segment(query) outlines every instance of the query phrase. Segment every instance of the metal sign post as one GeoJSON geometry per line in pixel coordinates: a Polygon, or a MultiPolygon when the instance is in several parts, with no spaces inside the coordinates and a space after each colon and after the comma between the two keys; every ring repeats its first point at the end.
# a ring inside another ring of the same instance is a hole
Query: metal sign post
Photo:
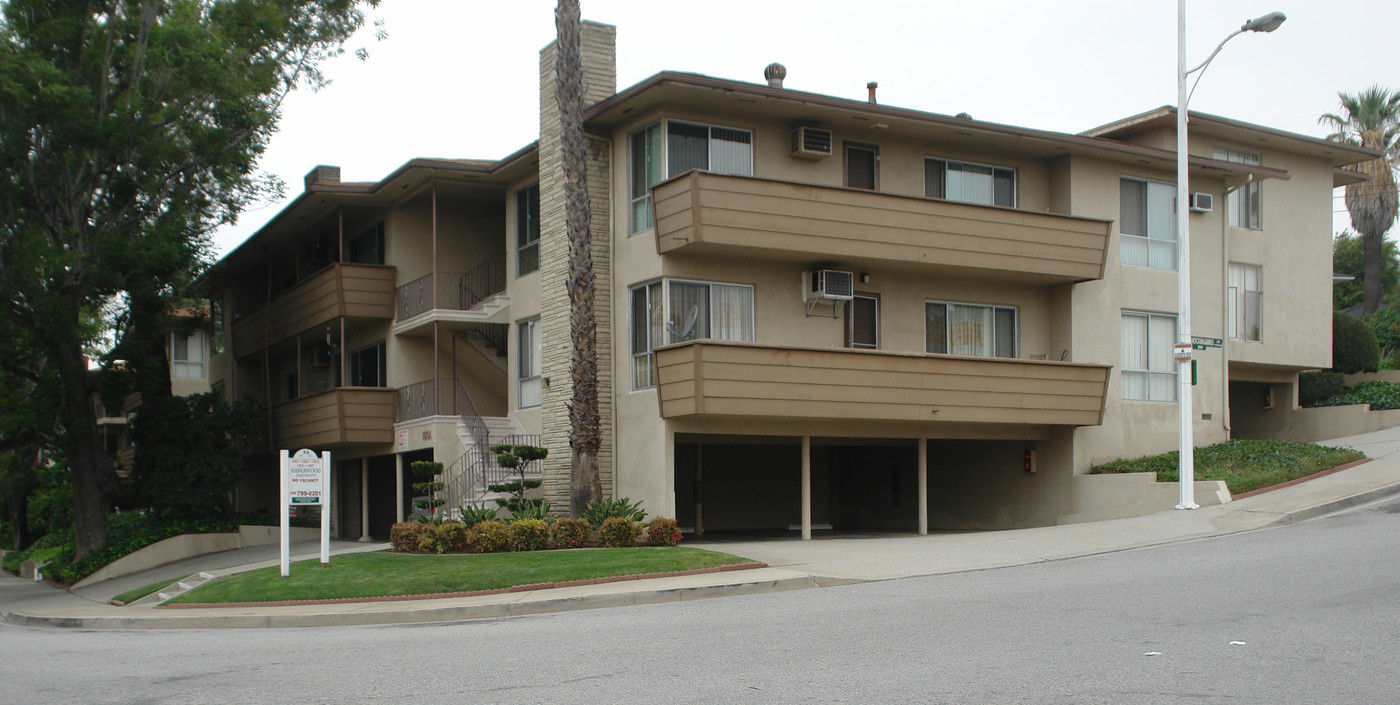
{"type": "Polygon", "coordinates": [[[323,452],[319,458],[311,449],[301,449],[291,456],[284,448],[280,453],[281,483],[281,561],[281,577],[288,577],[290,558],[290,526],[288,506],[321,506],[321,566],[329,565],[330,473],[331,457],[329,451],[323,452]]]}

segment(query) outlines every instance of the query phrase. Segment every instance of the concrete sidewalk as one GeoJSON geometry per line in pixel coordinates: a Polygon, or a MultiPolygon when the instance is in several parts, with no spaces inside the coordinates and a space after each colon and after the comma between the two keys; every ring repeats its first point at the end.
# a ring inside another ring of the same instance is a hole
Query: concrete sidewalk
{"type": "MultiPolygon", "coordinates": [[[[991,532],[819,538],[815,540],[695,541],[686,544],[739,554],[768,564],[768,568],[467,597],[289,606],[170,609],[102,604],[109,597],[131,588],[201,570],[223,574],[276,563],[276,546],[208,555],[117,580],[92,586],[74,594],[6,575],[0,578],[0,613],[14,625],[108,629],[268,627],[301,627],[451,621],[739,595],[1014,566],[1193,540],[1293,523],[1400,494],[1400,432],[1399,428],[1325,442],[1357,448],[1372,457],[1370,462],[1295,485],[1224,504],[1191,511],[1169,511],[1133,518],[1031,529],[991,532]],[[258,560],[259,549],[272,554],[258,560]]],[[[338,541],[335,552],[383,549],[386,545],[338,541]]],[[[293,554],[315,557],[316,545],[299,544],[293,554]]]]}

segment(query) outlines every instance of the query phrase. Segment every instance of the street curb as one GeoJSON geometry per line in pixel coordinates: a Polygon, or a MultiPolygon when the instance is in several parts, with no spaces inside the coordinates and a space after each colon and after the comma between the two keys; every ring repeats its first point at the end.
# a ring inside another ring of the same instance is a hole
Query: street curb
{"type": "Polygon", "coordinates": [[[1286,513],[1261,528],[1267,528],[1298,523],[1346,509],[1366,504],[1395,495],[1400,494],[1400,483],[1395,483],[1313,506],[1286,513]]]}
{"type": "Polygon", "coordinates": [[[598,595],[588,595],[506,603],[432,607],[424,609],[312,614],[291,614],[210,615],[182,611],[178,614],[139,616],[53,616],[20,612],[3,614],[4,622],[18,626],[45,628],[101,630],[112,629],[188,629],[359,626],[472,620],[610,607],[668,603],[710,598],[760,594],[820,587],[820,583],[811,575],[741,583],[672,588],[598,595]]]}

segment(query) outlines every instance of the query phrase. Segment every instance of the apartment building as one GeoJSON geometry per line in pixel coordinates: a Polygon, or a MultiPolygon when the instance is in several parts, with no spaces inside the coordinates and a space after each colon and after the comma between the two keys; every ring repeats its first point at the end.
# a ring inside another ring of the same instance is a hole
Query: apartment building
{"type": "MultiPolygon", "coordinates": [[[[1087,473],[1094,462],[1173,449],[1176,442],[1176,273],[1174,113],[1166,107],[1074,136],[907,109],[784,88],[781,67],[768,67],[766,85],[667,71],[616,92],[613,26],[584,23],[583,43],[603,442],[600,458],[604,489],[695,530],[897,530],[1013,528],[1089,518],[1139,502],[1132,489],[1087,473]]],[[[541,52],[540,140],[501,161],[415,159],[376,183],[341,183],[333,166],[313,169],[299,198],[203,277],[203,284],[222,305],[230,344],[210,361],[212,380],[266,403],[272,442],[264,466],[239,495],[245,509],[275,505],[275,448],[332,450],[338,535],[379,536],[412,508],[406,464],[422,458],[445,463],[453,503],[477,501],[493,476],[485,444],[523,438],[548,447],[543,493],[556,509],[568,506],[569,309],[564,287],[567,256],[552,44],[541,52]]],[[[1224,343],[1197,353],[1195,436],[1201,445],[1231,437],[1231,419],[1294,404],[1297,371],[1330,365],[1331,188],[1362,176],[1346,169],[1372,152],[1193,112],[1190,163],[1193,332],[1224,343]]]]}

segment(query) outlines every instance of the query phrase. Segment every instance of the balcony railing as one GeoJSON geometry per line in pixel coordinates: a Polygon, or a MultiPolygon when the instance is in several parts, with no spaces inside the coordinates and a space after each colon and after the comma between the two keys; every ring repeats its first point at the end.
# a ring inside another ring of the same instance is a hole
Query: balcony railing
{"type": "MultiPolygon", "coordinates": [[[[437,294],[436,309],[470,311],[486,300],[505,291],[506,287],[505,259],[485,261],[466,272],[438,272],[436,278],[437,294]]],[[[422,314],[434,308],[433,289],[435,276],[430,273],[396,288],[395,292],[396,308],[396,320],[402,321],[422,314]]]]}
{"type": "Polygon", "coordinates": [[[1047,283],[1075,282],[1102,278],[1112,221],[1033,211],[817,185],[694,171],[654,186],[657,253],[810,260],[815,252],[828,259],[962,272],[966,275],[1016,278],[1047,283]]]}
{"type": "Polygon", "coordinates": [[[881,422],[942,422],[1080,426],[1101,424],[1110,366],[1093,364],[871,350],[813,348],[730,341],[700,340],[661,347],[654,352],[661,414],[664,418],[717,416],[876,421],[881,422]]]}
{"type": "Polygon", "coordinates": [[[306,278],[262,305],[237,318],[232,325],[234,354],[241,358],[340,316],[367,318],[392,318],[393,312],[389,300],[393,290],[394,268],[388,266],[335,263],[306,278]]]}
{"type": "Polygon", "coordinates": [[[275,443],[282,448],[318,447],[354,443],[388,443],[393,442],[394,404],[395,389],[368,387],[343,387],[333,390],[300,398],[273,406],[273,426],[275,443]]]}

